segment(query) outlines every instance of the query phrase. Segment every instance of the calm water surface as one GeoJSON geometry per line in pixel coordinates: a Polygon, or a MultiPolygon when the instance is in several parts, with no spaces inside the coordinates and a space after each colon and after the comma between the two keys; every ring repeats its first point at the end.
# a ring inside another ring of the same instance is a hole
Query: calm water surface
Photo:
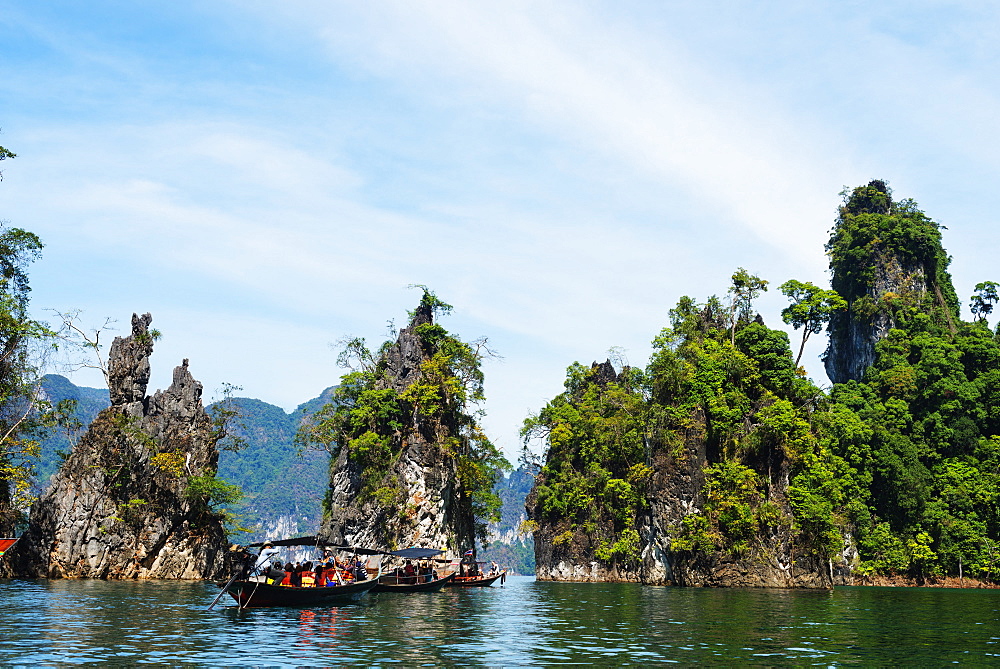
{"type": "Polygon", "coordinates": [[[323,665],[353,663],[372,665],[541,665],[565,663],[638,664],[677,662],[686,664],[831,665],[901,665],[958,663],[1000,666],[1000,590],[849,588],[826,591],[680,589],[621,584],[540,583],[528,577],[514,577],[502,588],[447,589],[439,593],[371,596],[361,603],[334,608],[237,610],[230,599],[210,612],[206,610],[218,590],[205,583],[69,581],[0,581],[0,664],[123,664],[146,663],[204,665],[323,665]]]}

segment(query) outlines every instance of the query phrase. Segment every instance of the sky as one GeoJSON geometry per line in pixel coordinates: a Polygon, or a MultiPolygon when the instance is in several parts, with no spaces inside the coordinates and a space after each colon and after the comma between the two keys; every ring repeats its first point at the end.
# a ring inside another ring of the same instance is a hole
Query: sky
{"type": "MultiPolygon", "coordinates": [[[[614,347],[628,364],[642,366],[678,298],[724,295],[733,272],[741,266],[771,282],[756,306],[770,327],[782,327],[780,284],[791,278],[829,285],[825,244],[844,189],[882,178],[941,224],[959,297],[969,296],[978,281],[1000,280],[994,261],[1000,238],[993,199],[1000,174],[1000,5],[969,1],[679,2],[372,0],[366,2],[223,0],[158,2],[4,0],[0,7],[0,144],[19,155],[1,163],[0,220],[39,234],[47,247],[30,270],[33,314],[44,321],[76,309],[87,329],[115,320],[100,341],[128,333],[131,314],[149,312],[163,336],[155,348],[151,389],[169,386],[172,368],[186,358],[210,401],[226,383],[289,411],[338,382],[337,341],[360,335],[376,348],[386,337],[389,320],[402,327],[424,284],[455,309],[441,324],[467,341],[485,336],[503,358],[485,362],[487,434],[516,461],[521,421],[561,391],[566,366],[604,360],[614,347]]],[[[821,359],[826,337],[813,337],[802,361],[812,379],[826,385],[821,359]]],[[[82,385],[101,386],[99,373],[52,368],[82,385]]]]}

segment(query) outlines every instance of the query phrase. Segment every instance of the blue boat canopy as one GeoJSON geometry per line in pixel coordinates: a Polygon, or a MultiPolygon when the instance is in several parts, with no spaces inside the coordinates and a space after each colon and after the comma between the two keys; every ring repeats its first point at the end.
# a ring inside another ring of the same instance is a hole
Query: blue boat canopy
{"type": "Polygon", "coordinates": [[[409,548],[387,552],[391,555],[407,559],[425,559],[437,556],[445,552],[444,550],[440,550],[428,548],[411,547],[409,548]]]}
{"type": "Polygon", "coordinates": [[[434,557],[446,551],[437,549],[412,547],[393,551],[385,551],[354,546],[345,546],[328,543],[313,535],[285,539],[251,543],[247,547],[256,548],[261,547],[265,543],[269,543],[275,547],[313,547],[334,550],[360,555],[391,555],[407,559],[426,559],[434,557]]]}

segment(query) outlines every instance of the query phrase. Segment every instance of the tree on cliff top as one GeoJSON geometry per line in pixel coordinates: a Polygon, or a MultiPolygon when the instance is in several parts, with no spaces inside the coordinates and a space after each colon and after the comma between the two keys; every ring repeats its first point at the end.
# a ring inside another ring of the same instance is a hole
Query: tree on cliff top
{"type": "MultiPolygon", "coordinates": [[[[942,245],[941,226],[925,215],[911,198],[894,202],[890,187],[882,180],[874,180],[865,185],[842,193],[844,200],[826,249],[833,275],[832,288],[848,302],[851,317],[871,320],[878,312],[891,313],[903,306],[918,306],[953,331],[959,318],[960,304],[948,271],[950,260],[942,245]]],[[[831,336],[838,337],[847,317],[839,314],[831,325],[831,336]]]]}
{"type": "Polygon", "coordinates": [[[835,311],[846,308],[847,303],[836,291],[821,289],[813,284],[792,279],[779,286],[781,292],[792,300],[792,304],[782,311],[782,318],[786,324],[792,325],[796,329],[803,327],[803,335],[794,366],[798,368],[807,340],[811,334],[818,334],[829,321],[835,311]]]}
{"type": "MultiPolygon", "coordinates": [[[[54,421],[56,413],[38,395],[40,376],[32,354],[38,351],[40,343],[53,335],[45,325],[28,317],[29,289],[27,267],[39,257],[43,246],[36,234],[0,224],[0,534],[12,533],[29,501],[29,485],[38,448],[36,430],[54,421]]],[[[0,160],[15,157],[12,152],[0,146],[0,160]]]]}
{"type": "Polygon", "coordinates": [[[303,424],[296,441],[302,446],[329,450],[334,465],[343,451],[361,473],[362,483],[356,503],[373,501],[383,508],[401,508],[406,504],[400,482],[391,472],[408,444],[415,440],[435,446],[455,471],[461,513],[471,514],[478,538],[484,539],[488,522],[497,520],[501,502],[493,490],[498,474],[510,466],[484,433],[479,423],[484,397],[481,363],[485,357],[495,356],[484,338],[467,344],[434,322],[435,315],[449,313],[452,308],[424,286],[415,286],[424,291],[418,306],[410,315],[410,323],[396,342],[388,340],[373,354],[362,337],[346,340],[338,362],[351,371],[344,375],[332,399],[303,424]],[[405,333],[408,341],[417,341],[418,351],[399,350],[405,333]]]}

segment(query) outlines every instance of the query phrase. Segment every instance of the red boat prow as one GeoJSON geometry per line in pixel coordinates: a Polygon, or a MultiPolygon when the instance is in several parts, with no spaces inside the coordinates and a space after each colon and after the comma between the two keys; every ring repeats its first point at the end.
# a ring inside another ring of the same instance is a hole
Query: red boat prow
{"type": "Polygon", "coordinates": [[[18,538],[0,538],[0,558],[10,548],[18,541],[18,538]]]}

